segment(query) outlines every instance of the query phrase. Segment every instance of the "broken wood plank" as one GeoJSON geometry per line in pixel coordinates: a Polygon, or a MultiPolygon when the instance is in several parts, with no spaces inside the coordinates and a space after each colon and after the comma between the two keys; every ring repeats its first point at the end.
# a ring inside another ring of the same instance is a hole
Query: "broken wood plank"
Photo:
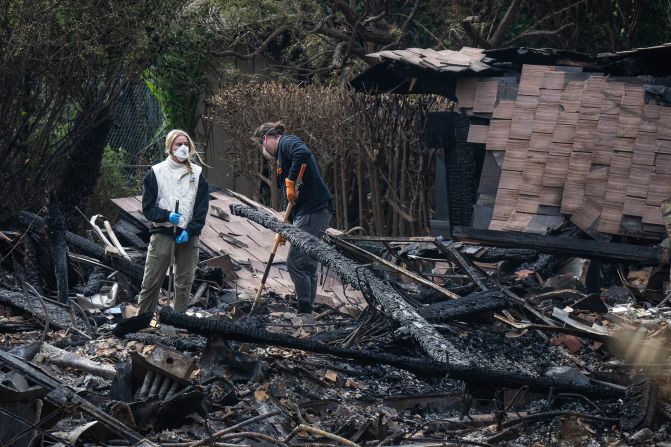
{"type": "Polygon", "coordinates": [[[611,261],[633,262],[648,265],[656,265],[666,262],[668,255],[667,250],[657,247],[647,247],[638,245],[562,238],[554,236],[548,236],[519,232],[488,230],[479,229],[468,227],[455,227],[452,234],[453,239],[457,241],[470,242],[488,246],[523,248],[533,249],[543,253],[591,259],[599,259],[611,261]]]}
{"type": "Polygon", "coordinates": [[[608,329],[597,325],[597,326],[590,327],[571,318],[567,312],[554,306],[552,316],[569,325],[582,331],[597,335],[608,335],[608,329]]]}
{"type": "Polygon", "coordinates": [[[130,260],[129,256],[124,249],[116,236],[113,230],[109,221],[104,220],[104,224],[106,231],[109,236],[111,240],[113,245],[120,254],[126,259],[130,260]]]}
{"type": "Polygon", "coordinates": [[[114,379],[116,376],[116,369],[112,366],[99,363],[84,357],[64,350],[51,345],[47,343],[43,343],[40,352],[48,362],[64,367],[68,367],[82,371],[108,379],[114,379]]]}
{"type": "Polygon", "coordinates": [[[453,259],[466,271],[468,275],[475,284],[479,287],[481,291],[485,291],[489,289],[488,288],[481,279],[475,270],[461,255],[455,248],[450,245],[449,247],[445,247],[442,241],[436,240],[433,241],[437,247],[444,253],[449,257],[453,259]]]}
{"type": "Polygon", "coordinates": [[[355,245],[334,237],[333,241],[338,245],[340,245],[357,254],[366,258],[371,261],[380,263],[396,271],[401,274],[410,278],[422,284],[435,290],[451,299],[456,299],[460,298],[458,295],[444,288],[439,285],[389,261],[360,248],[355,245]]]}
{"type": "Polygon", "coordinates": [[[389,236],[368,236],[346,235],[329,235],[342,240],[351,241],[360,241],[383,242],[431,242],[431,243],[435,241],[435,237],[405,237],[397,236],[399,237],[389,236]]]}

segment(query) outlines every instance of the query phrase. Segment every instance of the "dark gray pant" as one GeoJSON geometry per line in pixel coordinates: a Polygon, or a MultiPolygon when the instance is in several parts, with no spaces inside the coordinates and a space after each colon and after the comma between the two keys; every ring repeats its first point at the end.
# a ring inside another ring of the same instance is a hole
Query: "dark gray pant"
{"type": "MultiPolygon", "coordinates": [[[[298,301],[304,302],[312,304],[315,298],[317,287],[317,274],[318,262],[291,246],[290,245],[287,261],[287,268],[295,287],[296,296],[298,301]]],[[[331,218],[331,211],[327,208],[311,213],[303,213],[299,214],[294,218],[293,225],[302,230],[320,239],[322,233],[329,225],[331,218]]]]}

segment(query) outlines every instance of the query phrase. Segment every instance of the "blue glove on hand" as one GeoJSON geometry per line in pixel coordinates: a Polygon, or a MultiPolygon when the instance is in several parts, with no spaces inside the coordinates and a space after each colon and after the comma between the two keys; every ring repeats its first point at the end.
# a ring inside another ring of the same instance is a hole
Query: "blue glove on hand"
{"type": "Polygon", "coordinates": [[[180,234],[178,235],[175,242],[179,244],[187,242],[189,238],[189,235],[187,231],[186,230],[182,230],[180,234]]]}
{"type": "Polygon", "coordinates": [[[168,219],[170,223],[177,224],[178,224],[181,217],[181,214],[173,212],[170,212],[169,217],[168,219]]]}

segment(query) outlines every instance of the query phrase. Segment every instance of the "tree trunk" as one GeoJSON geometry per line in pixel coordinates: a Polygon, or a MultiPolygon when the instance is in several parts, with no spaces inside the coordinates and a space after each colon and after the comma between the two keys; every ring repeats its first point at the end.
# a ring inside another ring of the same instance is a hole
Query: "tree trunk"
{"type": "Polygon", "coordinates": [[[67,303],[69,291],[68,278],[68,258],[66,236],[66,228],[63,214],[60,207],[56,193],[52,191],[49,196],[48,209],[48,217],[47,221],[49,238],[52,248],[53,263],[58,293],[58,301],[61,303],[67,303]]]}

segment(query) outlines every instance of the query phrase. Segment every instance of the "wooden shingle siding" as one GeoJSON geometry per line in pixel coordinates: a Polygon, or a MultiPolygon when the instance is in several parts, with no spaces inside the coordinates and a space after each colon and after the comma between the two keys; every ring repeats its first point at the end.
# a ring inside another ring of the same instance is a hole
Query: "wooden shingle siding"
{"type": "MultiPolygon", "coordinates": [[[[655,232],[663,230],[660,217],[654,215],[653,208],[661,216],[659,201],[671,197],[671,108],[652,103],[646,104],[642,81],[634,80],[612,80],[598,74],[578,73],[553,67],[524,65],[515,99],[492,101],[494,90],[493,80],[478,80],[474,103],[479,110],[491,110],[492,116],[486,136],[486,150],[503,151],[504,157],[490,229],[516,230],[533,221],[530,217],[546,209],[557,208],[565,215],[575,214],[574,221],[584,229],[612,234],[635,231],[638,236],[657,237],[655,232]]],[[[485,139],[483,130],[476,125],[469,140],[480,142],[485,139]]]]}

